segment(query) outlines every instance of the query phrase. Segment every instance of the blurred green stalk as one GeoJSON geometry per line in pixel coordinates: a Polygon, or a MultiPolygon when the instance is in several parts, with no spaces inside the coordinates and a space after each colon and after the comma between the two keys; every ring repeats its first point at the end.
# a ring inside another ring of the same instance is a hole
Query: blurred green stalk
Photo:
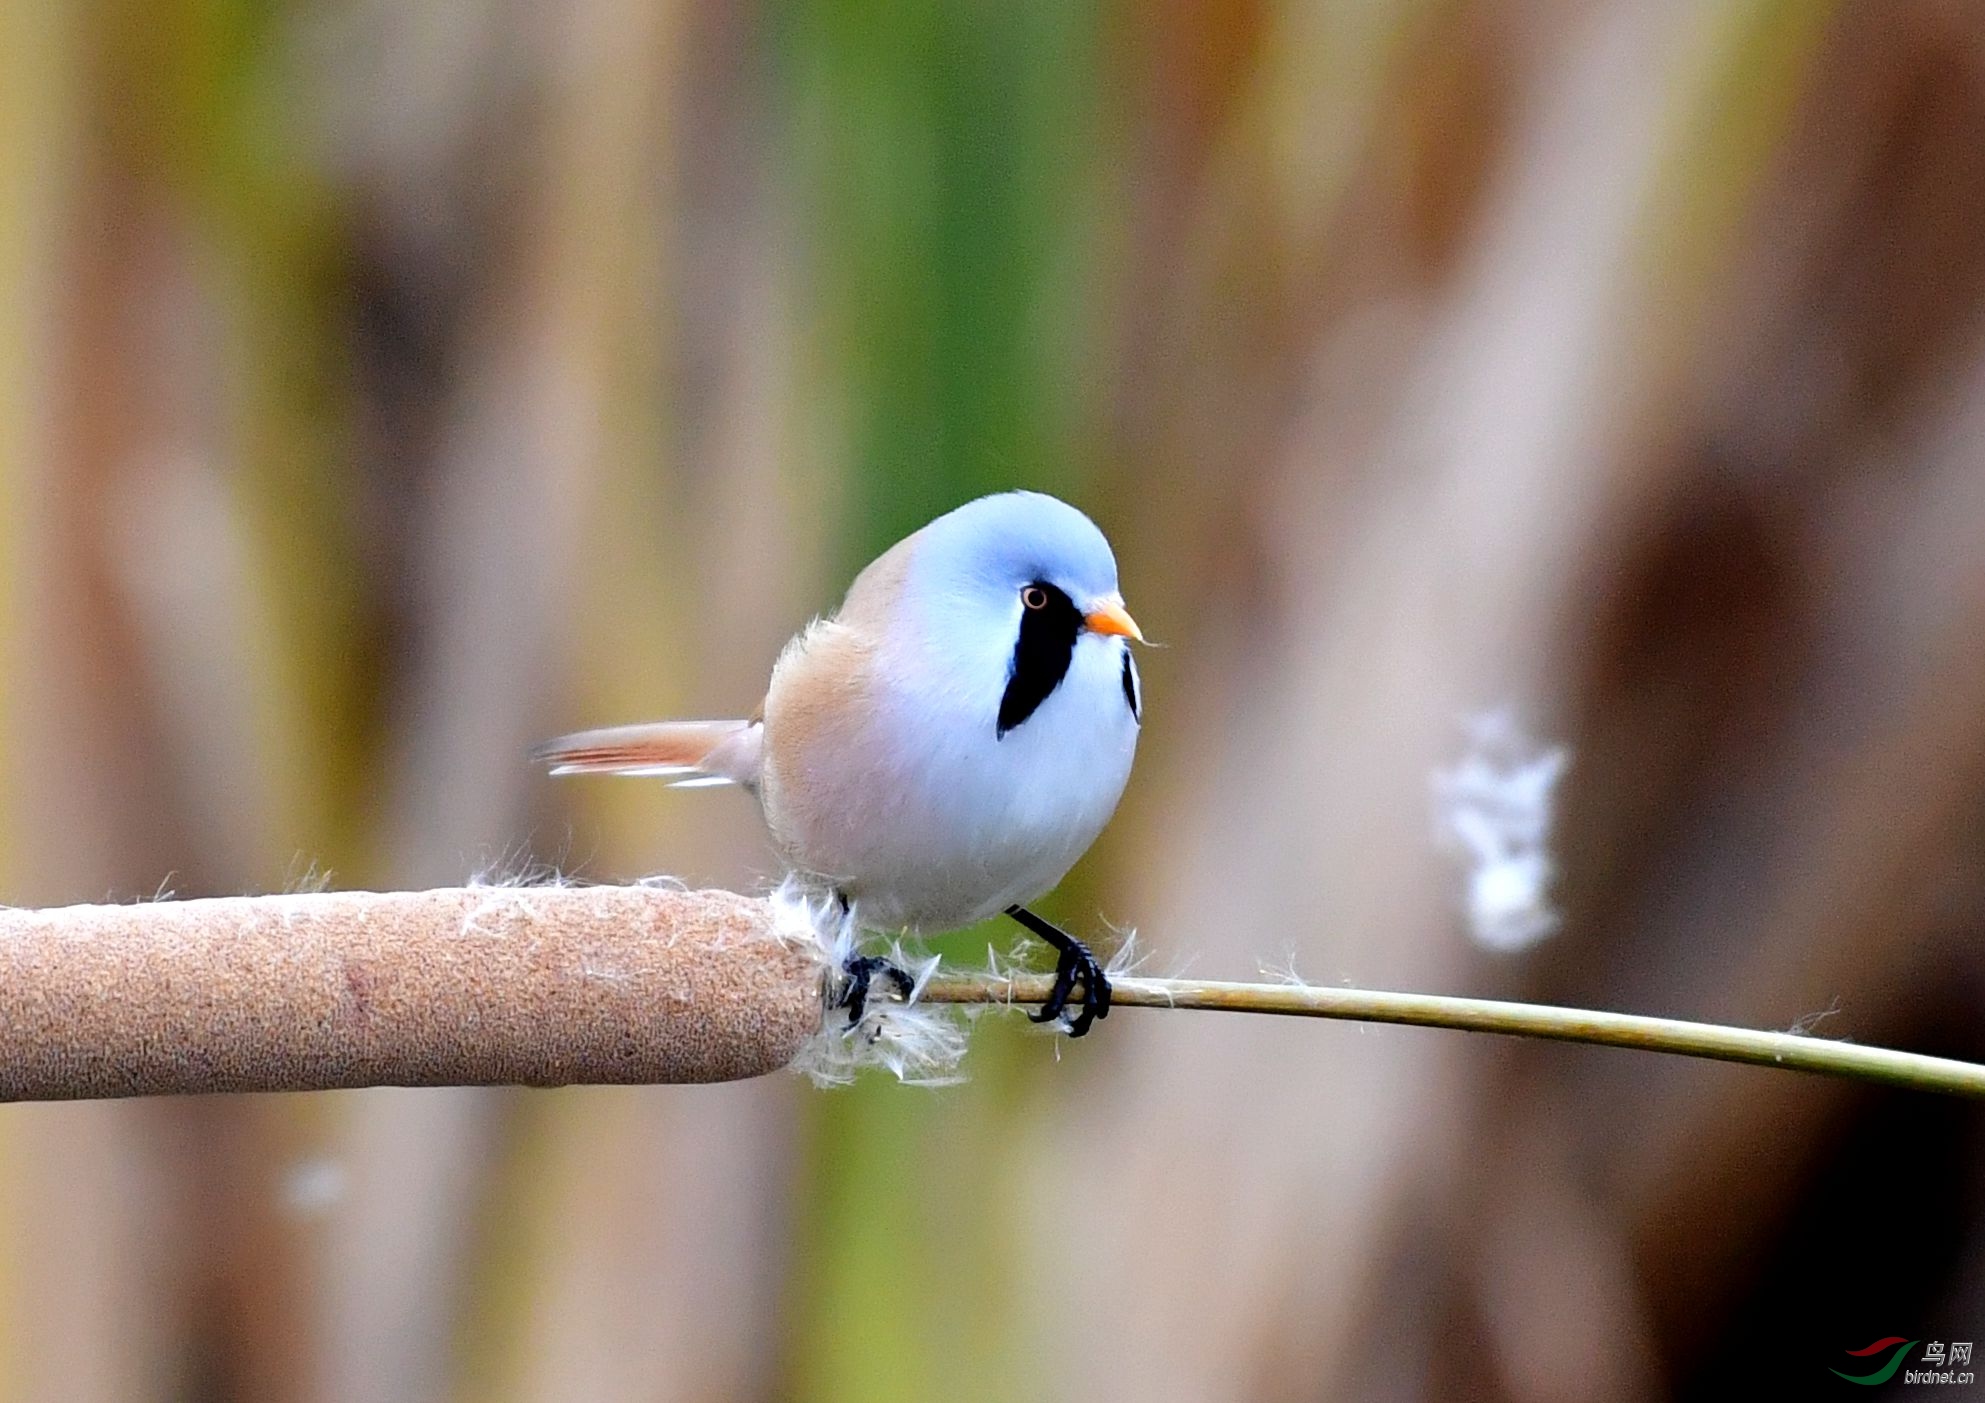
{"type": "MultiPolygon", "coordinates": [[[[846,484],[839,585],[882,549],[939,513],[985,492],[1027,486],[1075,496],[1083,474],[1073,446],[1085,329],[1098,321],[1079,312],[1092,240],[1100,140],[1092,96],[1100,90],[1096,9],[1063,3],[923,5],[893,1],[775,7],[773,24],[803,231],[810,397],[825,409],[817,439],[846,484]]],[[[873,1083],[815,1102],[812,1149],[801,1169],[803,1239],[794,1273],[784,1395],[805,1400],[965,1399],[1006,1395],[1012,1343],[1030,1333],[1021,1311],[1026,1264],[1015,1252],[1023,1195],[1019,1120],[1027,1092],[1010,1037],[982,1045],[972,1085],[935,1097],[873,1083]]],[[[939,949],[982,951],[986,931],[951,936],[939,949]]]]}

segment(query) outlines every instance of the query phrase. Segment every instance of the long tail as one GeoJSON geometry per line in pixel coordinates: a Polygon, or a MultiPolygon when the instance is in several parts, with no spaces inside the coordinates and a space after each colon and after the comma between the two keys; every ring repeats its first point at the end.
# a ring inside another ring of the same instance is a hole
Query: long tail
{"type": "Polygon", "coordinates": [[[552,775],[603,773],[627,775],[675,777],[673,787],[700,787],[733,783],[754,787],[759,775],[763,725],[755,720],[661,722],[594,729],[560,737],[535,748],[531,758],[550,767],[552,775]]]}

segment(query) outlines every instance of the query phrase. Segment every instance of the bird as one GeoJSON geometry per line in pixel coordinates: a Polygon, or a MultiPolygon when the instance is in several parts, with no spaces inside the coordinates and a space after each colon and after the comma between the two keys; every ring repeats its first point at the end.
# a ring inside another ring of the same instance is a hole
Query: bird
{"type": "MultiPolygon", "coordinates": [[[[1048,494],[1012,490],[978,498],[941,515],[885,551],[857,575],[837,610],[806,625],[778,654],[762,704],[748,719],[663,721],[576,732],[540,745],[533,755],[555,775],[613,774],[667,777],[678,787],[736,785],[755,795],[774,843],[795,878],[836,901],[860,930],[929,936],[1004,913],[1056,951],[1051,995],[1032,1018],[1081,1037],[1110,1010],[1110,980],[1088,946],[1028,908],[1071,870],[1113,816],[1130,774],[1143,719],[1141,682],[1130,644],[1145,641],[1120,592],[1115,556],[1102,531],[1080,510],[1048,494]]],[[[852,1027],[861,1018],[872,977],[885,973],[904,999],[911,993],[908,974],[882,958],[855,957],[842,998],[852,1027]]]]}

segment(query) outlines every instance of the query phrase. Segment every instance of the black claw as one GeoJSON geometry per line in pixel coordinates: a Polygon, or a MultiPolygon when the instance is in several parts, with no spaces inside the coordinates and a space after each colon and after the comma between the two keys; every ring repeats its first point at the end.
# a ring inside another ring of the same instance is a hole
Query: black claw
{"type": "Polygon", "coordinates": [[[1081,1037],[1088,1032],[1094,1020],[1107,1017],[1111,1004],[1111,987],[1107,975],[1086,945],[1020,905],[1008,908],[1007,914],[1058,951],[1056,974],[1049,996],[1037,1013],[1028,1016],[1039,1024],[1063,1017],[1078,983],[1082,991],[1080,1010],[1068,1022],[1069,1037],[1081,1037]]]}
{"type": "Polygon", "coordinates": [[[909,973],[886,958],[877,956],[852,956],[843,964],[843,972],[848,982],[837,1005],[849,1008],[848,1025],[852,1027],[859,1023],[865,1012],[867,1000],[873,979],[878,974],[885,976],[894,987],[901,1002],[908,1002],[915,986],[909,973]]]}
{"type": "Polygon", "coordinates": [[[1073,992],[1076,976],[1076,965],[1064,955],[1058,958],[1055,981],[1047,998],[1039,1011],[1028,1015],[1031,1021],[1038,1023],[1048,1023],[1062,1016],[1073,992]]]}

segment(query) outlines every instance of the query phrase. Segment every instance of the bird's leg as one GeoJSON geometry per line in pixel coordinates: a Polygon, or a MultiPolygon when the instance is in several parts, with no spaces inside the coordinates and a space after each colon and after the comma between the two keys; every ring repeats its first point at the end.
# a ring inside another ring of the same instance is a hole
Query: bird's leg
{"type": "MultiPolygon", "coordinates": [[[[900,1001],[908,1002],[914,990],[914,981],[908,972],[884,957],[853,954],[843,963],[842,971],[846,982],[834,1006],[849,1008],[849,1029],[859,1024],[865,1012],[868,995],[874,975],[884,974],[895,987],[900,1001]]],[[[833,894],[843,918],[852,916],[853,905],[846,892],[837,888],[833,894]]]]}
{"type": "Polygon", "coordinates": [[[1106,1017],[1111,1005],[1111,985],[1100,963],[1083,943],[1021,905],[1013,905],[1004,913],[1058,951],[1056,977],[1048,998],[1038,1013],[1028,1015],[1035,1023],[1050,1022],[1062,1016],[1078,982],[1082,988],[1081,1010],[1069,1021],[1068,1032],[1071,1037],[1084,1036],[1094,1019],[1106,1017]]]}
{"type": "Polygon", "coordinates": [[[872,981],[877,974],[884,975],[897,991],[900,1001],[908,1002],[914,988],[914,981],[908,972],[888,959],[880,956],[853,955],[843,964],[842,969],[847,982],[837,1005],[849,1008],[848,1024],[851,1028],[859,1023],[864,1014],[872,981]]]}

